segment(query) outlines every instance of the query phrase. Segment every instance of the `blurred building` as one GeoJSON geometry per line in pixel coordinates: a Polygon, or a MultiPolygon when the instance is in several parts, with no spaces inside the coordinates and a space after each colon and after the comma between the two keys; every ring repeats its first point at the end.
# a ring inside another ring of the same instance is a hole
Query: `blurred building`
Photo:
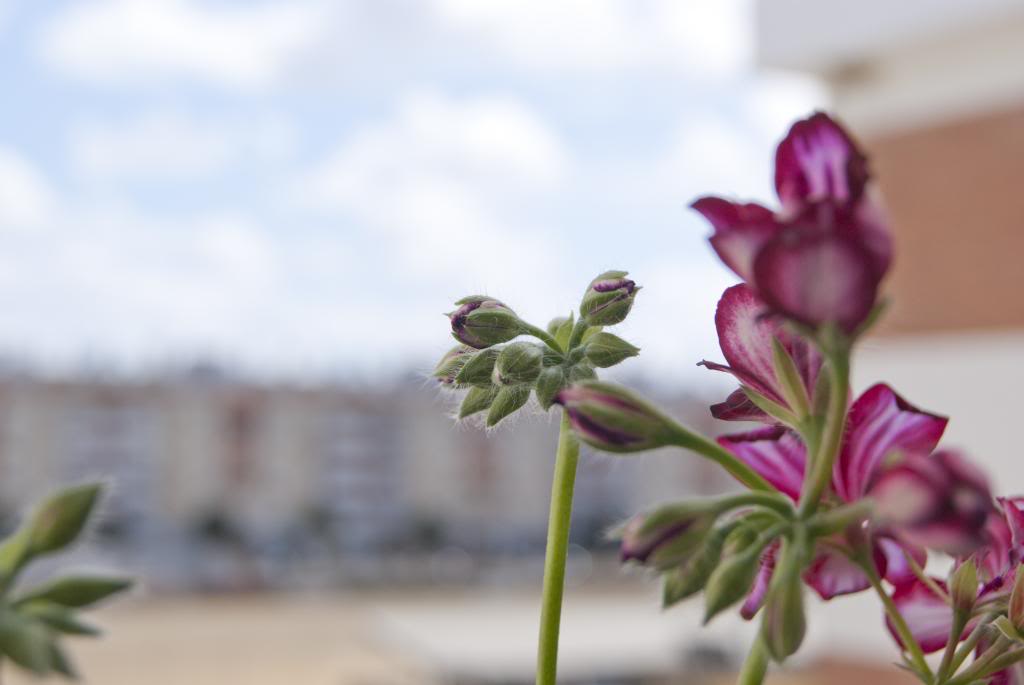
{"type": "Polygon", "coordinates": [[[892,304],[875,338],[863,344],[856,375],[860,386],[886,379],[915,403],[952,417],[946,440],[967,447],[1011,491],[1024,491],[1024,463],[1014,453],[1020,400],[1017,388],[1024,387],[1024,210],[1024,74],[1024,5],[1014,0],[926,0],[845,2],[833,0],[810,3],[793,0],[762,0],[758,4],[758,58],[763,67],[807,72],[821,78],[830,90],[836,111],[867,147],[893,219],[897,261],[887,285],[892,304]]]}
{"type": "MultiPolygon", "coordinates": [[[[535,558],[543,550],[556,426],[542,415],[519,419],[515,430],[484,431],[477,425],[453,424],[446,403],[455,400],[414,379],[380,388],[332,386],[306,387],[253,383],[200,374],[142,382],[85,379],[58,381],[16,376],[0,381],[0,504],[11,517],[58,484],[100,478],[112,484],[95,537],[99,544],[123,550],[122,558],[161,586],[254,586],[307,579],[303,582],[385,581],[430,582],[465,577],[481,559],[505,557],[535,558]]],[[[578,482],[573,541],[587,548],[601,548],[607,527],[655,500],[725,487],[722,477],[694,458],[670,451],[644,462],[591,454],[584,458],[578,482]]],[[[676,400],[682,414],[706,417],[706,404],[676,400]]]]}

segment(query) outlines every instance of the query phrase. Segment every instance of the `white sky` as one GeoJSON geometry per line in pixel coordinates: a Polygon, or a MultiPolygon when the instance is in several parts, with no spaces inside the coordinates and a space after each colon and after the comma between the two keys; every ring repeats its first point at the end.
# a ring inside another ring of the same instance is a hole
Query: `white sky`
{"type": "Polygon", "coordinates": [[[645,288],[622,332],[645,351],[633,367],[658,378],[695,378],[694,362],[719,355],[711,324],[714,302],[731,279],[703,242],[708,230],[685,207],[695,195],[711,192],[769,199],[772,149],[790,120],[823,103],[817,86],[794,76],[756,73],[751,63],[752,8],[748,2],[648,0],[407,0],[240,2],[184,0],[99,0],[44,2],[0,0],[0,228],[0,352],[54,370],[101,362],[130,370],[206,357],[267,375],[363,374],[428,365],[451,344],[442,312],[463,295],[486,291],[541,325],[573,307],[589,278],[608,268],[628,269],[645,288]]]}

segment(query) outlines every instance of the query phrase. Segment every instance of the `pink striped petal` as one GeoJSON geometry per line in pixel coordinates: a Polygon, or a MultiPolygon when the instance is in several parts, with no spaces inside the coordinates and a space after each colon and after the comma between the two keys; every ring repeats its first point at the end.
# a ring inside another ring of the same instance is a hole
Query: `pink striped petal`
{"type": "MultiPolygon", "coordinates": [[[[944,600],[920,581],[916,581],[896,588],[892,598],[898,610],[908,625],[910,631],[925,653],[931,653],[944,648],[947,643],[952,624],[952,609],[944,600]]],[[[888,616],[885,623],[898,644],[903,645],[888,616]]],[[[935,579],[937,584],[944,588],[942,581],[935,579]]]]}
{"type": "Polygon", "coordinates": [[[813,588],[823,600],[829,600],[836,596],[860,592],[871,586],[867,577],[861,569],[844,555],[834,551],[824,551],[816,556],[803,575],[805,582],[813,588]]]}
{"type": "Polygon", "coordinates": [[[841,204],[853,204],[861,195],[869,176],[866,159],[843,128],[826,114],[819,112],[806,119],[795,123],[777,149],[775,163],[775,180],[776,190],[784,208],[788,210],[810,202],[828,200],[841,204]]]}
{"type": "Polygon", "coordinates": [[[780,491],[794,499],[798,499],[803,481],[806,456],[805,447],[795,434],[779,426],[772,426],[744,433],[722,436],[717,439],[719,443],[780,491]]]}
{"type": "Polygon", "coordinates": [[[710,409],[713,417],[720,420],[743,421],[753,421],[771,423],[772,419],[752,402],[741,387],[731,393],[723,402],[712,405],[710,409]]]}
{"type": "Polygon", "coordinates": [[[874,542],[876,558],[880,556],[883,563],[878,564],[884,568],[883,577],[896,587],[910,583],[917,582],[917,577],[906,557],[907,553],[922,569],[927,561],[927,551],[922,547],[904,542],[890,536],[877,535],[874,542]]]}
{"type": "Polygon", "coordinates": [[[741,616],[746,620],[752,619],[764,604],[769,586],[773,575],[777,555],[780,543],[775,541],[765,549],[760,558],[760,565],[753,584],[740,610],[741,616]]]}
{"type": "Polygon", "coordinates": [[[760,250],[754,263],[754,286],[769,307],[788,318],[814,328],[831,321],[848,333],[853,332],[867,317],[874,306],[881,274],[876,272],[874,261],[863,245],[855,237],[834,232],[827,232],[801,225],[787,228],[760,250]]]}
{"type": "Polygon", "coordinates": [[[834,470],[835,488],[840,497],[849,502],[863,497],[875,476],[884,458],[895,452],[907,454],[929,453],[937,446],[949,419],[922,411],[907,402],[887,385],[877,384],[866,391],[851,405],[848,416],[847,435],[834,470]]]}
{"type": "Polygon", "coordinates": [[[775,235],[778,229],[772,212],[763,206],[753,203],[734,203],[718,197],[702,197],[692,203],[691,207],[707,219],[714,229],[714,233],[709,240],[713,248],[725,264],[744,280],[750,280],[754,258],[762,246],[775,235]]]}

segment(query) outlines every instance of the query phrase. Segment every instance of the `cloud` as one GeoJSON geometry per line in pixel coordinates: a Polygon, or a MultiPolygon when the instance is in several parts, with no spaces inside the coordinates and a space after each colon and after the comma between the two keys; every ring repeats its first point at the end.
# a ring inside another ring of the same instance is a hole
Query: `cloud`
{"type": "Polygon", "coordinates": [[[379,238],[391,241],[405,268],[425,276],[458,267],[465,275],[494,276],[495,265],[481,255],[491,255],[502,260],[496,270],[535,259],[538,233],[523,226],[523,199],[554,191],[563,180],[571,163],[570,155],[558,137],[526,104],[506,96],[483,96],[455,101],[435,92],[423,91],[404,97],[393,117],[353,131],[327,158],[294,185],[294,200],[307,207],[334,212],[350,219],[379,238]]]}
{"type": "Polygon", "coordinates": [[[0,146],[0,230],[25,230],[38,228],[46,222],[50,215],[54,200],[54,194],[48,183],[32,164],[12,149],[0,146]]]}
{"type": "Polygon", "coordinates": [[[310,2],[229,6],[204,6],[192,0],[93,0],[72,4],[58,14],[41,30],[37,47],[44,60],[60,72],[85,80],[107,84],[128,84],[142,88],[167,78],[191,80],[232,89],[259,90],[276,83],[310,43],[320,37],[325,27],[321,6],[310,2]]]}
{"type": "Polygon", "coordinates": [[[484,51],[500,55],[517,66],[544,71],[606,71],[610,69],[665,68],[707,75],[733,71],[749,61],[750,28],[746,0],[729,0],[711,3],[687,3],[670,0],[651,0],[629,3],[612,0],[563,0],[559,2],[540,0],[435,0],[433,7],[443,25],[484,51]]]}
{"type": "Polygon", "coordinates": [[[289,154],[293,145],[293,132],[283,120],[256,116],[241,122],[191,116],[182,112],[156,110],[135,118],[116,120],[109,119],[85,121],[72,126],[70,133],[70,152],[72,164],[79,173],[86,177],[123,178],[157,177],[163,179],[207,177],[222,171],[248,156],[264,162],[277,160],[289,154]]]}

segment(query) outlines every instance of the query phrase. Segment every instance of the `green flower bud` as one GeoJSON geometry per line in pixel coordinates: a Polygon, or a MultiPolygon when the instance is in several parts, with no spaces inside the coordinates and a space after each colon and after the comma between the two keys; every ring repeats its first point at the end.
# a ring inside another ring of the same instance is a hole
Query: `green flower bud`
{"type": "Polygon", "coordinates": [[[639,288],[632,280],[625,278],[627,271],[609,271],[600,275],[591,282],[580,305],[580,315],[592,326],[605,326],[617,324],[624,320],[630,311],[639,288]]]}
{"type": "Polygon", "coordinates": [[[585,356],[595,367],[606,368],[611,367],[639,353],[639,349],[621,338],[610,333],[604,332],[599,332],[591,337],[585,348],[585,356]]]}
{"type": "Polygon", "coordinates": [[[971,558],[960,563],[954,570],[950,578],[949,591],[954,610],[966,617],[972,612],[978,596],[979,588],[976,562],[971,558]]]}
{"type": "Polygon", "coordinates": [[[554,337],[556,341],[562,349],[566,349],[573,329],[575,324],[574,316],[571,312],[569,317],[557,317],[548,323],[548,332],[554,337]]]}
{"type": "Polygon", "coordinates": [[[780,568],[781,574],[774,579],[765,604],[762,627],[762,634],[767,648],[773,659],[780,663],[798,650],[806,634],[806,620],[803,601],[804,587],[797,566],[790,566],[787,571],[780,568]]]}
{"type": "Polygon", "coordinates": [[[441,359],[436,366],[432,374],[441,384],[448,385],[455,385],[455,381],[456,377],[475,350],[465,345],[458,345],[449,350],[441,359]]]}
{"type": "Polygon", "coordinates": [[[462,367],[456,375],[454,380],[457,385],[470,385],[482,387],[489,387],[492,383],[493,369],[501,350],[493,347],[476,353],[463,362],[462,367]]]}
{"type": "Polygon", "coordinates": [[[714,529],[707,535],[701,548],[682,563],[679,567],[666,572],[663,578],[663,607],[667,608],[699,592],[705,585],[710,575],[714,571],[721,559],[725,541],[737,524],[732,522],[714,529]]]}
{"type": "Polygon", "coordinates": [[[30,524],[30,542],[28,548],[28,555],[36,555],[60,550],[70,544],[77,538],[84,528],[102,489],[102,485],[98,482],[66,488],[44,502],[37,511],[30,524]]]}
{"type": "Polygon", "coordinates": [[[499,388],[495,386],[483,387],[476,386],[469,389],[460,406],[458,414],[458,419],[463,419],[469,416],[484,410],[489,409],[498,394],[499,388]]]}
{"type": "Polygon", "coordinates": [[[496,425],[506,417],[524,406],[529,398],[531,387],[526,385],[501,386],[491,405],[486,420],[486,426],[491,427],[496,425]]]}
{"type": "Polygon", "coordinates": [[[723,560],[708,579],[704,590],[705,606],[704,624],[708,623],[713,617],[742,599],[750,590],[760,566],[761,545],[755,544],[723,560]]]}
{"type": "Polygon", "coordinates": [[[500,351],[493,369],[493,380],[496,385],[511,385],[527,383],[533,383],[541,373],[542,365],[543,351],[539,346],[529,342],[518,342],[510,344],[500,351]]]}
{"type": "Polygon", "coordinates": [[[669,569],[686,561],[701,547],[719,512],[713,501],[685,502],[664,506],[645,514],[638,515],[629,521],[622,530],[620,552],[621,562],[633,561],[662,570],[669,569]]]}
{"type": "Polygon", "coordinates": [[[568,383],[564,370],[561,366],[552,366],[542,370],[537,380],[535,388],[535,393],[539,403],[545,411],[549,409],[554,402],[556,396],[568,383]]]}
{"type": "Polygon", "coordinates": [[[523,332],[523,325],[515,313],[503,303],[484,296],[471,296],[455,302],[459,307],[447,315],[451,322],[453,336],[460,342],[473,348],[482,349],[511,340],[523,332]]]}
{"type": "Polygon", "coordinates": [[[592,446],[606,451],[627,453],[646,450],[670,444],[674,437],[673,425],[670,420],[649,404],[625,389],[613,384],[596,381],[589,381],[574,385],[558,393],[555,402],[563,406],[578,437],[592,446]]]}
{"type": "Polygon", "coordinates": [[[568,380],[572,383],[582,382],[596,380],[597,376],[596,372],[589,362],[582,361],[570,367],[568,373],[568,380]]]}
{"type": "Polygon", "coordinates": [[[1018,566],[1016,571],[1015,582],[1011,592],[1008,608],[1008,618],[1018,632],[1024,632],[1024,566],[1018,566]]]}

